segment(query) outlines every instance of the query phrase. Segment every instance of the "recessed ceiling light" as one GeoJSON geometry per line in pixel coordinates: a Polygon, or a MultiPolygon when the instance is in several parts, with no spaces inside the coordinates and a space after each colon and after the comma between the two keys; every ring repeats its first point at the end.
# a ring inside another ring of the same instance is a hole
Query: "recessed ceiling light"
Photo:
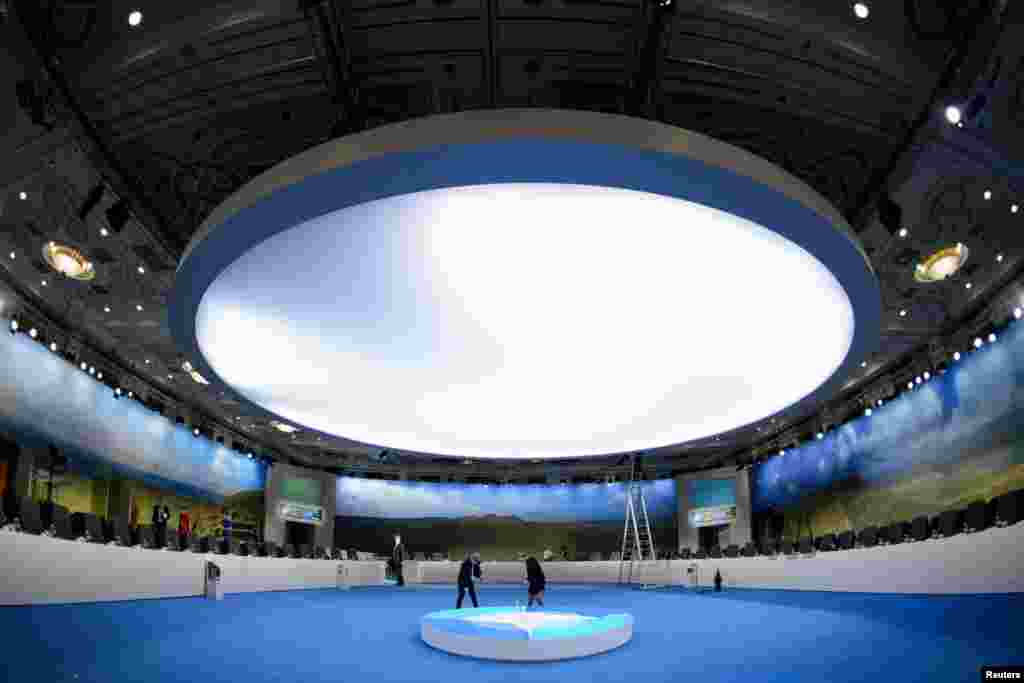
{"type": "Polygon", "coordinates": [[[853,10],[856,17],[861,20],[866,19],[869,15],[870,11],[868,6],[865,3],[859,2],[853,5],[853,10]]]}
{"type": "Polygon", "coordinates": [[[876,403],[877,406],[880,407],[883,405],[883,401],[882,399],[878,399],[876,403]]]}
{"type": "Polygon", "coordinates": [[[974,347],[976,348],[980,348],[983,344],[983,340],[979,337],[974,339],[974,347]]]}
{"type": "Polygon", "coordinates": [[[901,238],[905,238],[908,234],[909,232],[907,228],[901,228],[898,232],[899,237],[901,238]]]}
{"type": "Polygon", "coordinates": [[[88,367],[86,363],[84,362],[83,361],[80,365],[81,370],[85,371],[88,367]]]}
{"type": "Polygon", "coordinates": [[[961,359],[961,355],[959,351],[958,351],[953,354],[953,359],[954,361],[958,361],[961,359]]]}
{"type": "Polygon", "coordinates": [[[996,255],[996,261],[998,262],[1002,262],[1004,258],[1003,254],[1001,253],[1000,253],[996,255]]]}
{"type": "Polygon", "coordinates": [[[867,366],[867,361],[862,361],[861,366],[862,368],[866,368],[867,366]]]}
{"type": "Polygon", "coordinates": [[[99,372],[97,376],[98,379],[101,380],[103,379],[103,373],[101,372],[99,372]]]}
{"type": "Polygon", "coordinates": [[[899,316],[902,317],[906,317],[907,313],[907,312],[905,309],[901,309],[899,312],[899,316]]]}
{"type": "Polygon", "coordinates": [[[1015,319],[1021,319],[1022,315],[1022,310],[1020,307],[1016,307],[1013,311],[1013,315],[1015,319]]]}
{"type": "Polygon", "coordinates": [[[145,364],[150,364],[150,359],[145,359],[145,364]]]}
{"type": "Polygon", "coordinates": [[[965,288],[969,290],[970,289],[972,288],[972,284],[971,282],[967,282],[965,285],[965,288]]]}
{"type": "Polygon", "coordinates": [[[109,231],[104,227],[100,228],[100,233],[102,237],[106,237],[109,235],[109,231]]]}
{"type": "Polygon", "coordinates": [[[141,11],[137,10],[132,10],[128,16],[128,22],[131,27],[136,27],[141,24],[143,19],[143,15],[141,11]]]}
{"type": "Polygon", "coordinates": [[[137,304],[136,307],[137,311],[143,311],[143,307],[141,304],[137,304]]]}
{"type": "Polygon", "coordinates": [[[985,190],[983,194],[984,199],[987,200],[991,200],[992,196],[992,194],[991,190],[985,190]]]}
{"type": "Polygon", "coordinates": [[[47,279],[46,281],[45,279],[41,281],[42,286],[47,286],[47,279]]]}
{"type": "Polygon", "coordinates": [[[104,312],[109,313],[111,312],[111,310],[109,306],[104,306],[104,312]]]}
{"type": "Polygon", "coordinates": [[[950,105],[945,108],[944,114],[946,119],[950,124],[955,125],[961,123],[962,113],[959,107],[954,105],[950,105]]]}
{"type": "Polygon", "coordinates": [[[57,342],[51,342],[50,347],[51,352],[56,352],[58,347],[56,343],[57,342]]]}
{"type": "Polygon", "coordinates": [[[925,381],[929,381],[931,377],[930,372],[927,371],[923,373],[923,378],[925,381]]]}
{"type": "Polygon", "coordinates": [[[23,201],[27,199],[28,195],[25,191],[21,191],[20,193],[19,191],[19,199],[23,201]]]}
{"type": "Polygon", "coordinates": [[[38,330],[34,327],[29,330],[29,336],[33,339],[37,338],[38,334],[38,330]]]}
{"type": "Polygon", "coordinates": [[[872,410],[869,406],[869,408],[866,408],[865,413],[866,416],[869,417],[872,415],[872,410]]]}
{"type": "Polygon", "coordinates": [[[1019,210],[1019,206],[1016,204],[1012,204],[1010,208],[1011,212],[1012,213],[1016,214],[1019,210]]]}
{"type": "Polygon", "coordinates": [[[912,389],[911,390],[914,388],[914,384],[911,380],[911,382],[908,382],[908,389],[912,389]]]}
{"type": "Polygon", "coordinates": [[[143,266],[142,267],[141,265],[137,267],[137,270],[139,274],[145,274],[145,270],[143,266]]]}
{"type": "Polygon", "coordinates": [[[10,257],[12,260],[16,258],[16,253],[12,251],[10,254],[10,257]]]}
{"type": "Polygon", "coordinates": [[[989,343],[993,343],[995,342],[997,338],[995,334],[996,333],[991,333],[988,335],[988,339],[989,343]]]}

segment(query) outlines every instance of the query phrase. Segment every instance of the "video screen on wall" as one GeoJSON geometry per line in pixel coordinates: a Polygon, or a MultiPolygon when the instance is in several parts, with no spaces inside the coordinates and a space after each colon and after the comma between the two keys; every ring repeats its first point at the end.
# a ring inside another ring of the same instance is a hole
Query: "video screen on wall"
{"type": "Polygon", "coordinates": [[[287,500],[304,504],[318,506],[321,504],[322,496],[322,489],[320,481],[312,479],[298,478],[285,478],[282,483],[281,492],[281,497],[287,500]]]}
{"type": "Polygon", "coordinates": [[[718,526],[735,522],[736,516],[736,492],[734,479],[695,479],[687,482],[687,493],[690,505],[688,520],[691,527],[718,526]]]}

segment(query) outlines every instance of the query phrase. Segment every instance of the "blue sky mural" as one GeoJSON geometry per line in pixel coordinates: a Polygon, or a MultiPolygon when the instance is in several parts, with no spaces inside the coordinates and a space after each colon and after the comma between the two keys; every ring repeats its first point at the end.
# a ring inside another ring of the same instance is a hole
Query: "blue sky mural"
{"type": "Polygon", "coordinates": [[[44,447],[52,443],[77,461],[76,466],[84,475],[106,464],[130,476],[189,495],[218,500],[242,491],[263,489],[265,483],[266,467],[206,438],[194,438],[186,428],[147,410],[138,403],[127,399],[115,400],[110,389],[25,335],[3,334],[0,338],[0,424],[23,441],[44,447]]]}
{"type": "Polygon", "coordinates": [[[860,417],[827,434],[824,440],[809,442],[755,468],[753,501],[755,510],[784,507],[812,493],[855,478],[873,487],[914,472],[916,476],[942,478],[946,470],[968,461],[978,471],[1004,472],[1008,466],[1024,464],[1024,325],[1014,324],[1000,334],[996,342],[968,354],[944,374],[920,385],[874,411],[872,417],[860,417]]]}
{"type": "MultiPolygon", "coordinates": [[[[565,522],[578,521],[595,522],[622,521],[624,517],[626,488],[624,484],[522,485],[487,486],[480,484],[383,481],[339,476],[337,483],[337,515],[343,516],[387,518],[454,518],[490,515],[514,516],[528,522],[565,522]]],[[[676,514],[676,495],[674,479],[644,482],[644,493],[651,518],[670,519],[676,514]]]]}

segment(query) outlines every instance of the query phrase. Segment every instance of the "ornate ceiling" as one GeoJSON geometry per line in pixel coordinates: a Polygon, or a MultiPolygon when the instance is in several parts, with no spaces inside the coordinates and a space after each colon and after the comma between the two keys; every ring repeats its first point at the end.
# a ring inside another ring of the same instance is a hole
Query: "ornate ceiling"
{"type": "MultiPolygon", "coordinates": [[[[1024,213],[1010,213],[1011,203],[1024,204],[1020,159],[1024,151],[1024,7],[991,0],[876,2],[866,20],[857,19],[846,1],[547,0],[233,1],[210,8],[199,2],[143,3],[36,0],[6,3],[0,17],[3,71],[0,93],[9,100],[0,132],[0,237],[1,275],[18,300],[139,386],[215,432],[272,449],[281,457],[318,465],[432,474],[424,460],[304,435],[287,436],[248,416],[221,388],[196,384],[181,369],[182,358],[166,330],[164,300],[183,248],[210,209],[253,177],[286,158],[333,137],[419,116],[477,108],[529,106],[584,109],[646,117],[704,133],[752,151],[794,173],[834,203],[859,232],[883,286],[883,334],[878,352],[825,411],[839,414],[892,373],[944,343],[965,323],[1010,296],[1024,256],[1024,213]],[[95,263],[96,278],[88,283],[56,278],[42,265],[41,248],[49,239],[76,247],[95,263]],[[965,270],[947,281],[922,285],[913,278],[914,265],[939,248],[959,242],[971,250],[965,270]],[[905,238],[881,225],[875,208],[886,193],[901,207],[905,238]],[[964,127],[946,124],[941,112],[950,101],[965,107],[964,127]],[[128,26],[128,11],[139,8],[145,17],[140,27],[128,26]],[[91,192],[102,185],[102,197],[83,213],[91,192]]],[[[665,468],[698,468],[723,463],[809,416],[796,414],[686,448],[662,462],[665,468]]],[[[467,472],[500,479],[499,465],[464,466],[467,472]]],[[[609,464],[574,465],[579,472],[609,464]]]]}

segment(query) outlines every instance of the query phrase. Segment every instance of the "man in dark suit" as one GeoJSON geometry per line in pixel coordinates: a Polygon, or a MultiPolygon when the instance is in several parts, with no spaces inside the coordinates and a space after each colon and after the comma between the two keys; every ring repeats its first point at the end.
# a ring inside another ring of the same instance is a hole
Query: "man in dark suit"
{"type": "Polygon", "coordinates": [[[481,581],[480,556],[479,552],[474,552],[464,560],[460,568],[458,579],[458,595],[456,609],[461,608],[467,590],[475,609],[479,606],[475,590],[475,583],[481,581]]]}
{"type": "Polygon", "coordinates": [[[392,567],[396,577],[397,582],[397,586],[404,586],[404,579],[402,565],[405,553],[404,545],[402,544],[400,535],[395,534],[394,538],[395,544],[392,557],[392,567]]]}

